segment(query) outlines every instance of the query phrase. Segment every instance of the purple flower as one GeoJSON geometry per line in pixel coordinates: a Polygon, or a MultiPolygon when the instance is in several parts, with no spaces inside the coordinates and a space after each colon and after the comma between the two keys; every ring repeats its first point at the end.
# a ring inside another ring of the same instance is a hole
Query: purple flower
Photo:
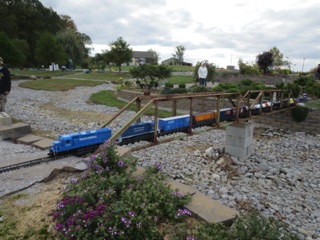
{"type": "Polygon", "coordinates": [[[156,171],[161,171],[163,167],[161,163],[160,162],[156,162],[154,165],[154,167],[158,170],[156,171]]]}
{"type": "Polygon", "coordinates": [[[57,225],[56,223],[55,230],[60,231],[63,229],[63,225],[59,223],[57,225]]]}
{"type": "Polygon", "coordinates": [[[128,213],[130,217],[134,217],[135,215],[136,214],[132,211],[131,211],[128,213]]]}
{"type": "Polygon", "coordinates": [[[179,198],[182,196],[180,192],[173,192],[173,195],[179,198]]]}
{"type": "Polygon", "coordinates": [[[70,180],[71,184],[74,184],[78,182],[78,179],[74,178],[73,178],[70,180]]]}
{"type": "Polygon", "coordinates": [[[176,215],[179,217],[184,215],[188,215],[191,216],[192,215],[190,211],[186,209],[178,209],[176,215]]]}
{"type": "Polygon", "coordinates": [[[124,166],[124,162],[123,161],[119,161],[118,164],[119,167],[123,167],[124,166]]]}

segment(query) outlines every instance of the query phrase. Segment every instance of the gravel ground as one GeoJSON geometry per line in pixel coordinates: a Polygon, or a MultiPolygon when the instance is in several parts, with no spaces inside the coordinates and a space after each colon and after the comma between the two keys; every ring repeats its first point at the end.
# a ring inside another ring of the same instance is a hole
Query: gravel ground
{"type": "MultiPolygon", "coordinates": [[[[256,134],[253,143],[253,153],[246,161],[240,161],[227,155],[214,160],[206,155],[206,150],[211,147],[216,148],[223,148],[225,141],[225,132],[221,130],[211,130],[207,128],[198,129],[199,134],[187,138],[185,134],[177,134],[173,136],[176,140],[138,151],[133,152],[134,156],[138,157],[140,165],[145,166],[160,162],[164,166],[164,170],[169,176],[189,185],[228,206],[235,208],[241,212],[251,209],[256,209],[266,216],[270,216],[280,219],[288,224],[293,233],[297,233],[302,240],[320,239],[320,137],[301,133],[293,133],[267,128],[255,128],[256,133],[259,129],[260,134],[256,134]]],[[[101,90],[112,89],[113,84],[105,84],[94,87],[79,87],[74,90],[63,92],[36,91],[18,87],[19,81],[13,81],[12,92],[8,97],[7,112],[10,116],[30,124],[33,130],[43,131],[50,136],[97,128],[106,121],[102,118],[93,118],[98,114],[108,115],[117,112],[117,108],[88,104],[89,95],[101,90]],[[81,111],[89,112],[85,117],[77,113],[81,111]]],[[[0,141],[1,160],[0,165],[8,161],[13,162],[30,156],[41,155],[44,151],[27,146],[0,141]]],[[[112,125],[113,129],[125,123],[134,113],[128,111],[112,125]]],[[[12,184],[20,184],[19,177],[0,174],[0,179],[12,179],[12,184]]],[[[1,183],[0,194],[9,190],[1,183]]],[[[32,169],[32,175],[37,176],[37,169],[32,169]]],[[[128,147],[136,147],[136,143],[128,147]]],[[[27,177],[22,181],[28,181],[27,177]]]]}

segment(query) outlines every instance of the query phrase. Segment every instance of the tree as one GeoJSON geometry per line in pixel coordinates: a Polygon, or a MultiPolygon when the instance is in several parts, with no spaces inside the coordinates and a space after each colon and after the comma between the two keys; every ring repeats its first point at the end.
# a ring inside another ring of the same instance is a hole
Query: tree
{"type": "Polygon", "coordinates": [[[61,19],[63,23],[63,27],[65,30],[69,30],[74,32],[78,32],[77,27],[73,20],[72,20],[70,16],[66,15],[60,15],[61,19]]]}
{"type": "Polygon", "coordinates": [[[152,59],[152,64],[157,65],[160,59],[160,53],[159,53],[152,49],[149,49],[148,52],[152,52],[154,57],[153,61],[152,59]]]}
{"type": "Polygon", "coordinates": [[[12,41],[18,50],[23,54],[23,59],[25,60],[21,60],[21,62],[22,66],[26,66],[27,65],[26,60],[28,55],[29,57],[30,49],[28,42],[25,40],[17,39],[13,39],[12,41]]]}
{"type": "Polygon", "coordinates": [[[142,65],[131,68],[129,71],[133,78],[137,79],[136,80],[137,85],[143,90],[147,90],[147,93],[153,87],[157,88],[158,84],[158,81],[167,78],[171,77],[172,71],[168,66],[162,65],[142,65]]]}
{"type": "Polygon", "coordinates": [[[61,64],[61,65],[65,63],[66,55],[62,45],[61,45],[51,33],[45,32],[40,37],[37,43],[37,46],[35,50],[36,58],[39,64],[43,65],[50,65],[52,62],[61,64]]]}
{"type": "Polygon", "coordinates": [[[18,66],[21,64],[23,64],[26,58],[26,57],[21,51],[14,43],[15,42],[11,41],[7,34],[0,32],[0,55],[4,60],[4,62],[10,66],[18,66]]]}
{"type": "Polygon", "coordinates": [[[181,46],[177,46],[175,50],[175,53],[172,55],[176,62],[176,63],[181,64],[183,63],[184,59],[184,53],[186,49],[184,46],[180,45],[181,46]]]}
{"type": "Polygon", "coordinates": [[[261,73],[261,72],[258,65],[256,64],[251,65],[248,63],[244,63],[242,59],[240,58],[238,62],[239,70],[240,70],[240,74],[249,75],[260,75],[261,73]]]}
{"type": "Polygon", "coordinates": [[[258,55],[256,59],[257,64],[259,67],[263,72],[265,75],[268,72],[270,72],[272,64],[273,64],[273,56],[271,52],[263,52],[263,53],[258,55]]]}
{"type": "Polygon", "coordinates": [[[110,51],[105,52],[106,56],[107,54],[107,59],[114,63],[119,68],[119,72],[121,72],[121,64],[124,63],[129,63],[132,59],[132,49],[131,49],[129,44],[125,41],[124,41],[122,37],[119,37],[116,41],[112,42],[111,42],[109,46],[111,47],[110,51]]]}
{"type": "Polygon", "coordinates": [[[57,42],[61,44],[63,47],[65,52],[68,59],[72,59],[74,63],[75,64],[79,63],[80,64],[83,60],[86,53],[85,49],[82,43],[75,32],[69,30],[65,30],[60,32],[56,35],[57,42]]]}
{"type": "Polygon", "coordinates": [[[280,51],[278,48],[274,47],[268,51],[273,54],[273,63],[271,67],[273,70],[274,68],[278,69],[283,66],[288,68],[289,70],[291,65],[292,64],[288,57],[284,57],[284,56],[280,51]]]}

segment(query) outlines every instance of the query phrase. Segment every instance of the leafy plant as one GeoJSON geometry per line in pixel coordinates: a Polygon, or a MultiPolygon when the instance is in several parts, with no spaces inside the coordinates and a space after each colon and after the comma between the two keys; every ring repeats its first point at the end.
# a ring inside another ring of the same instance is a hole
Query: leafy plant
{"type": "Polygon", "coordinates": [[[211,89],[204,86],[194,85],[188,88],[188,92],[194,93],[201,92],[212,92],[212,91],[211,89]]]}
{"type": "Polygon", "coordinates": [[[136,167],[136,159],[124,159],[117,154],[114,145],[109,143],[104,145],[100,153],[90,157],[89,167],[81,179],[73,179],[63,195],[63,199],[58,203],[57,208],[53,213],[54,219],[57,223],[55,228],[62,238],[91,239],[162,239],[165,232],[158,229],[158,224],[168,221],[174,223],[182,221],[191,214],[188,210],[184,209],[184,205],[190,202],[190,197],[184,197],[176,190],[172,190],[169,185],[164,183],[164,177],[161,173],[162,166],[158,163],[148,169],[143,176],[135,177],[132,174],[136,167]]]}
{"type": "Polygon", "coordinates": [[[298,237],[288,232],[287,225],[275,220],[274,218],[266,218],[260,215],[256,212],[252,212],[244,217],[237,217],[236,220],[231,229],[230,234],[231,239],[246,240],[248,239],[257,240],[263,239],[268,240],[278,239],[287,240],[293,240],[298,239],[298,237]]]}
{"type": "Polygon", "coordinates": [[[133,78],[135,78],[137,84],[142,90],[145,89],[149,90],[154,87],[155,89],[158,85],[158,81],[167,78],[171,77],[172,69],[164,65],[142,65],[131,68],[129,71],[133,78]]]}
{"type": "Polygon", "coordinates": [[[297,106],[291,110],[291,114],[293,119],[297,122],[301,122],[305,120],[308,115],[309,109],[304,106],[301,106],[299,105],[297,106]]]}

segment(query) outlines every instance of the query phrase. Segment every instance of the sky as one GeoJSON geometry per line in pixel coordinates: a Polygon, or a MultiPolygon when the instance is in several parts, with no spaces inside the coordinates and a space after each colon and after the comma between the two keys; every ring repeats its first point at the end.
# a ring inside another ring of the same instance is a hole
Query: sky
{"type": "Polygon", "coordinates": [[[292,63],[291,69],[295,71],[308,71],[320,64],[320,27],[319,18],[320,0],[227,0],[221,1],[203,0],[199,1],[191,0],[56,0],[39,0],[45,7],[53,9],[58,15],[69,15],[76,25],[79,32],[87,34],[92,40],[93,54],[100,53],[104,50],[109,50],[109,44],[115,41],[120,37],[129,44],[133,51],[147,51],[151,49],[159,53],[160,62],[172,57],[176,50],[177,46],[185,46],[184,62],[196,63],[205,60],[225,69],[227,65],[234,65],[237,69],[239,59],[249,64],[253,64],[256,60],[256,56],[275,47],[292,63]]]}

